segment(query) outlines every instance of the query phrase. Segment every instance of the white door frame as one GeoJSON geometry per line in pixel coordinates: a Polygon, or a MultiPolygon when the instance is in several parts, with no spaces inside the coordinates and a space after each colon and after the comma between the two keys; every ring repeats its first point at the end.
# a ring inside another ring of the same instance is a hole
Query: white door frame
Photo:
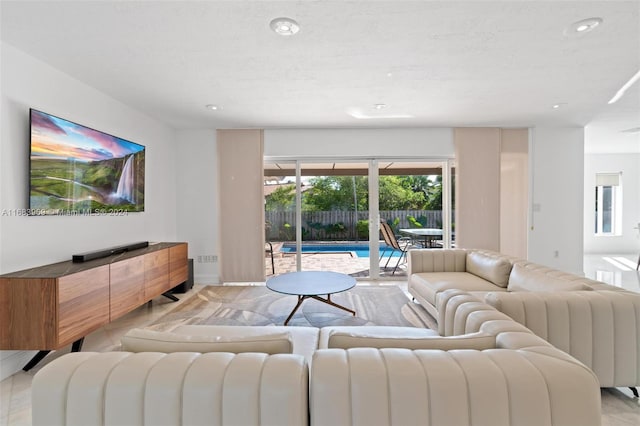
{"type": "Polygon", "coordinates": [[[442,192],[443,196],[442,205],[443,242],[445,248],[450,248],[452,240],[451,235],[452,179],[451,170],[453,166],[454,160],[450,158],[418,157],[409,158],[405,157],[390,157],[386,156],[376,157],[295,157],[265,156],[264,163],[272,162],[295,163],[296,183],[296,270],[300,271],[302,267],[301,246],[302,248],[301,171],[303,163],[332,163],[351,162],[368,163],[369,209],[369,226],[370,272],[369,277],[360,279],[369,280],[394,280],[390,277],[380,277],[379,255],[380,249],[379,238],[371,238],[379,234],[380,215],[379,210],[379,170],[378,166],[380,162],[394,161],[409,162],[426,162],[439,163],[442,168],[442,192]]]}

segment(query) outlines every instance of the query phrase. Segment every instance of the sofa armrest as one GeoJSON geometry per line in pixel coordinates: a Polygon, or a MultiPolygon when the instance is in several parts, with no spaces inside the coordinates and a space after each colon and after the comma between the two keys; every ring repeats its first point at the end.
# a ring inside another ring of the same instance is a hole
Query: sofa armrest
{"type": "Polygon", "coordinates": [[[228,353],[144,353],[110,352],[100,353],[80,352],[65,355],[46,365],[35,375],[32,385],[32,413],[33,425],[100,424],[232,424],[255,425],[261,424],[308,425],[308,367],[302,356],[289,354],[270,355],[255,353],[232,354],[228,353]]]}
{"type": "Polygon", "coordinates": [[[514,321],[507,315],[497,310],[493,307],[478,298],[463,291],[452,289],[439,293],[437,300],[438,302],[438,320],[439,334],[443,336],[452,336],[478,332],[479,331],[488,332],[494,335],[502,331],[524,331],[531,332],[527,328],[514,321]],[[490,327],[485,323],[492,322],[495,324],[490,327]]]}
{"type": "Polygon", "coordinates": [[[460,249],[413,249],[408,251],[408,277],[415,273],[428,272],[466,272],[466,258],[467,254],[466,250],[460,249]]]}
{"type": "MultiPolygon", "coordinates": [[[[479,299],[462,290],[454,289],[449,289],[437,294],[436,298],[438,330],[439,334],[443,336],[447,336],[466,333],[465,322],[467,318],[462,318],[462,311],[458,309],[464,304],[481,301],[479,299]]],[[[474,305],[478,310],[494,309],[482,302],[482,305],[474,305]]]]}

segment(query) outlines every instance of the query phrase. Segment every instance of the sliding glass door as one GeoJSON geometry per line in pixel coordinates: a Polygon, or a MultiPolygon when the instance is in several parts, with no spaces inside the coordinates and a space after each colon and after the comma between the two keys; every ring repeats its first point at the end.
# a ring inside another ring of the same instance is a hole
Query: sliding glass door
{"type": "Polygon", "coordinates": [[[364,278],[392,278],[406,276],[406,250],[417,247],[440,248],[451,246],[451,174],[449,161],[371,159],[289,160],[268,159],[265,163],[265,236],[274,249],[274,268],[268,251],[265,266],[268,275],[300,270],[333,270],[364,278]],[[386,222],[392,230],[389,234],[380,232],[380,221],[386,222]]]}
{"type": "Polygon", "coordinates": [[[279,162],[265,162],[264,168],[265,226],[265,239],[266,243],[265,250],[265,273],[267,277],[276,274],[298,270],[295,247],[296,243],[297,214],[296,179],[296,161],[281,161],[279,162]],[[290,252],[285,247],[294,247],[290,252]]]}
{"type": "Polygon", "coordinates": [[[447,211],[449,207],[448,163],[444,161],[412,161],[404,160],[388,161],[380,160],[378,166],[379,210],[380,220],[388,225],[389,232],[383,232],[384,243],[381,247],[380,277],[399,277],[406,276],[407,261],[406,254],[408,250],[415,248],[425,248],[436,249],[450,246],[450,228],[447,211]]]}
{"type": "Polygon", "coordinates": [[[308,162],[302,161],[300,167],[302,183],[301,190],[301,235],[302,241],[301,264],[302,270],[329,270],[342,272],[357,277],[369,277],[368,210],[368,162],[341,162],[337,161],[325,162],[308,162]]]}

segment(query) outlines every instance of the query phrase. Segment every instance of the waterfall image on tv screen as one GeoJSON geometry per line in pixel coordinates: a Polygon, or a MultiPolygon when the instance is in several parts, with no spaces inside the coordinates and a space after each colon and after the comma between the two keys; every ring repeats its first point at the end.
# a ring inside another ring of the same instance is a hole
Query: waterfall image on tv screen
{"type": "Polygon", "coordinates": [[[30,109],[31,135],[30,178],[30,199],[29,214],[34,215],[62,215],[91,214],[124,215],[130,212],[144,212],[144,199],[145,147],[141,145],[32,109],[30,109]]]}

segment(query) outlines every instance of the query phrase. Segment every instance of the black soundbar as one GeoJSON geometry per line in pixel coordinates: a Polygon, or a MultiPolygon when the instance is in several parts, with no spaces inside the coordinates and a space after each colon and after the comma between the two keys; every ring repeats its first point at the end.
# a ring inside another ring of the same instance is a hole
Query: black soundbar
{"type": "Polygon", "coordinates": [[[116,254],[118,254],[137,249],[144,248],[148,247],[149,243],[147,241],[143,242],[138,242],[130,244],[108,248],[84,253],[72,255],[72,262],[79,263],[87,261],[107,257],[116,254]]]}

